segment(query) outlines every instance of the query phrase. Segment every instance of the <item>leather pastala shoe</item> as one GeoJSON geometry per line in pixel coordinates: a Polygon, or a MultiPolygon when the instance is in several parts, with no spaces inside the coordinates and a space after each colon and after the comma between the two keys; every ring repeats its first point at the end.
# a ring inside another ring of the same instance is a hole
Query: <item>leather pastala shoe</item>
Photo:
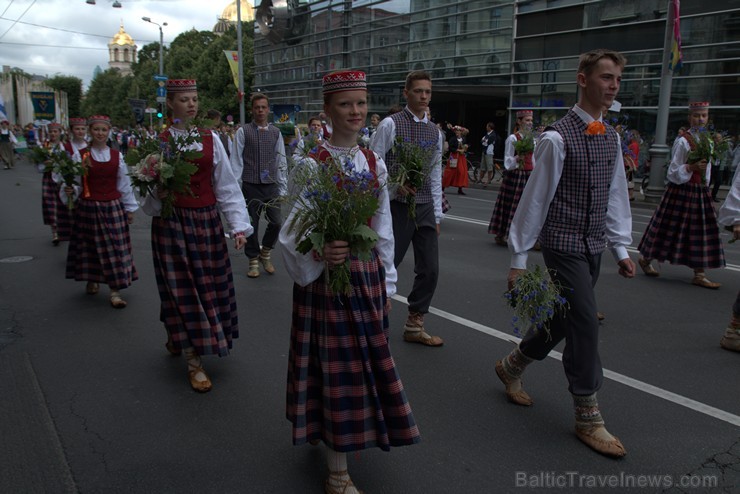
{"type": "Polygon", "coordinates": [[[626,456],[626,451],[620,440],[607,432],[603,424],[587,427],[576,427],[575,431],[578,439],[595,451],[606,456],[614,458],[620,458],[626,456]],[[603,437],[607,437],[611,436],[613,438],[608,440],[603,437]]]}
{"type": "Polygon", "coordinates": [[[505,394],[510,402],[523,406],[530,406],[534,403],[531,398],[521,387],[521,379],[518,380],[520,385],[519,390],[513,390],[513,386],[517,380],[509,376],[503,367],[503,362],[500,360],[495,363],[495,370],[498,377],[505,386],[505,394]]]}

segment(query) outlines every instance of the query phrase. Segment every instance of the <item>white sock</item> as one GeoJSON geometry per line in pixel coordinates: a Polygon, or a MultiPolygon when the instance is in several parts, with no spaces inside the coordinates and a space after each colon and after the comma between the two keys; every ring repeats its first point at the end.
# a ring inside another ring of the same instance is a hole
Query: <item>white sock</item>
{"type": "Polygon", "coordinates": [[[348,494],[359,494],[359,491],[352,485],[347,485],[351,480],[347,470],[347,453],[337,452],[329,448],[327,450],[327,465],[330,472],[327,482],[335,491],[348,494]]]}

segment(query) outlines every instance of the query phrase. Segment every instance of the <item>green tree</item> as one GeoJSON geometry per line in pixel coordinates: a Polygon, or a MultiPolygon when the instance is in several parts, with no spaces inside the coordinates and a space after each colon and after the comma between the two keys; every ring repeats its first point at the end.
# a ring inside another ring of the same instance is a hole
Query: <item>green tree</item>
{"type": "Polygon", "coordinates": [[[68,116],[73,117],[84,116],[81,112],[82,90],[82,80],[73,76],[68,76],[58,75],[47,80],[46,84],[53,89],[59,91],[63,91],[67,94],[68,106],[68,116]]]}
{"type": "Polygon", "coordinates": [[[98,114],[108,115],[115,126],[131,126],[135,124],[134,116],[129,104],[128,99],[133,96],[134,76],[122,76],[117,69],[108,69],[97,76],[92,80],[82,107],[84,114],[88,116],[98,114]]]}

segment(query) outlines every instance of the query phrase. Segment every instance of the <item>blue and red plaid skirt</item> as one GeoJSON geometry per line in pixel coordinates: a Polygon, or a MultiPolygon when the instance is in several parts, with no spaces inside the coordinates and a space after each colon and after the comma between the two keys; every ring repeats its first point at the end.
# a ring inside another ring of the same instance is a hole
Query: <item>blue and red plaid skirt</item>
{"type": "Polygon", "coordinates": [[[377,447],[387,451],[390,447],[414,444],[420,440],[419,432],[388,345],[388,319],[384,309],[386,298],[382,263],[375,254],[369,262],[351,258],[352,295],[337,297],[332,295],[323,276],[305,287],[293,286],[293,312],[287,383],[286,417],[293,423],[293,444],[298,445],[314,440],[321,440],[334,451],[345,452],[377,447]]]}
{"type": "Polygon", "coordinates": [[[511,222],[515,213],[526,184],[532,172],[519,169],[516,169],[505,172],[490,222],[488,232],[502,238],[508,236],[511,222]]]}
{"type": "Polygon", "coordinates": [[[107,284],[113,291],[126,288],[139,278],[134,265],[127,216],[119,199],[108,201],[94,201],[80,198],[73,212],[75,227],[71,235],[66,264],[66,278],[70,279],[107,284]]]}
{"type": "Polygon", "coordinates": [[[232,340],[238,337],[238,315],[230,261],[222,223],[216,205],[202,208],[183,208],[175,207],[173,216],[165,219],[158,216],[152,218],[151,239],[155,274],[161,301],[160,319],[170,334],[174,348],[194,347],[199,355],[214,354],[225,357],[232,347],[232,340]]]}
{"type": "Polygon", "coordinates": [[[44,172],[42,180],[42,216],[44,225],[49,225],[56,230],[60,241],[69,241],[72,228],[73,216],[67,205],[62,202],[59,196],[60,186],[53,181],[51,172],[44,172]]]}
{"type": "Polygon", "coordinates": [[[693,269],[708,269],[725,267],[725,260],[716,215],[713,208],[709,188],[705,185],[693,183],[678,184],[668,183],[660,204],[654,213],[638,246],[639,253],[646,258],[674,264],[687,266],[693,269]]]}

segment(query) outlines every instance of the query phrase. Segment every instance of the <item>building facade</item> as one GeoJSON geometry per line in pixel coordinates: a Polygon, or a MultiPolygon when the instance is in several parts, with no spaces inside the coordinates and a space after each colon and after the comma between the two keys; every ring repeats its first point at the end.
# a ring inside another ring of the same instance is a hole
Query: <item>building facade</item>
{"type": "MultiPolygon", "coordinates": [[[[579,53],[592,49],[607,48],[621,51],[628,59],[618,100],[622,105],[621,111],[608,116],[649,138],[655,130],[667,12],[671,0],[535,0],[519,1],[483,0],[327,0],[274,2],[265,0],[256,8],[255,61],[255,89],[269,94],[272,104],[299,104],[303,109],[299,123],[322,110],[321,77],[330,71],[348,68],[364,70],[368,74],[370,112],[385,115],[390,107],[403,102],[402,92],[405,75],[411,70],[424,69],[432,73],[434,92],[431,106],[435,120],[464,125],[471,130],[471,143],[478,142],[487,121],[493,121],[502,135],[510,128],[516,110],[529,107],[535,111],[535,122],[546,125],[564,114],[577,100],[576,70],[579,53]]],[[[711,100],[713,126],[734,135],[740,132],[737,118],[740,113],[740,0],[682,0],[680,23],[683,42],[683,67],[673,74],[669,138],[686,122],[689,100],[711,100]]]]}
{"type": "Polygon", "coordinates": [[[122,23],[118,31],[108,44],[109,56],[109,61],[108,66],[120,71],[123,76],[132,75],[131,64],[137,61],[137,46],[129,34],[125,30],[122,23]]]}

